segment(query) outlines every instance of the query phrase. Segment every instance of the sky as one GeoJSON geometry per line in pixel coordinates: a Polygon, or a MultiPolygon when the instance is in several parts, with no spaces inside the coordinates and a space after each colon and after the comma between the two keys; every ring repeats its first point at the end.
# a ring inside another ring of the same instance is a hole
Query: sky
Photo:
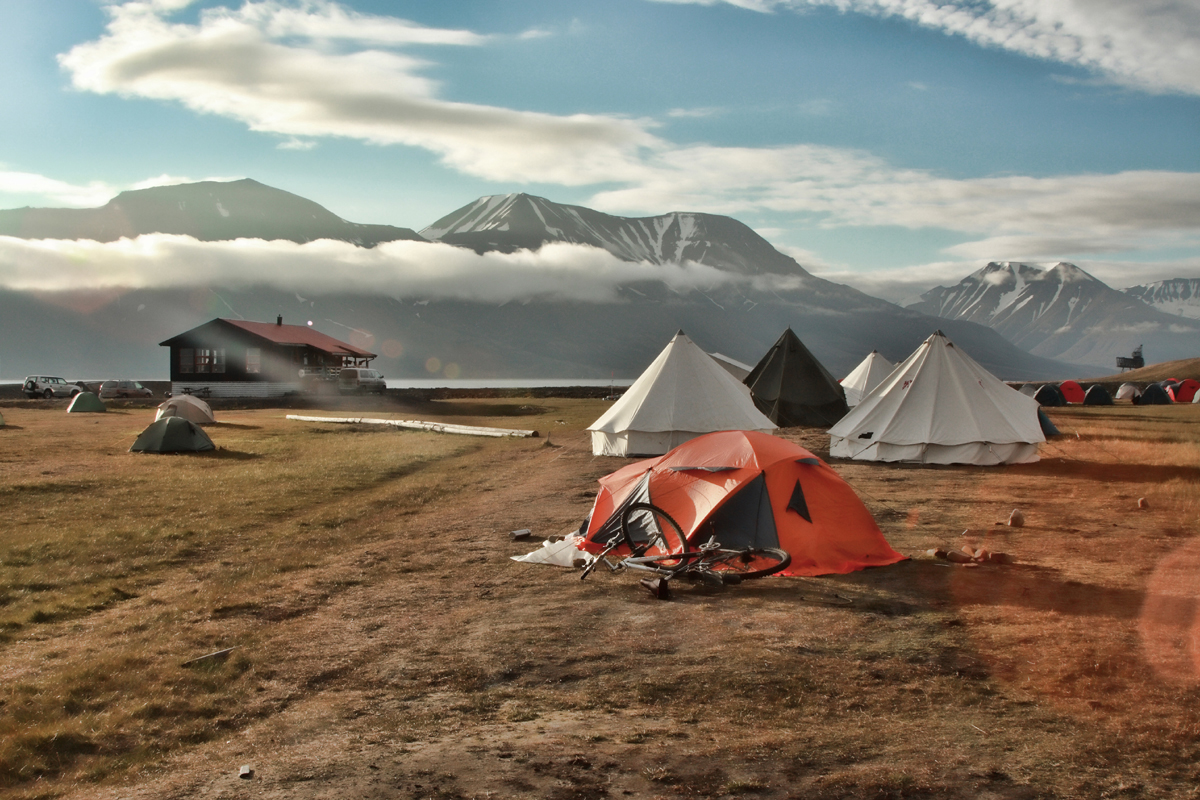
{"type": "MultiPolygon", "coordinates": [[[[1184,0],[609,0],[603,3],[550,0],[372,1],[0,0],[0,206],[99,207],[120,191],[170,183],[248,178],[312,199],[349,221],[421,228],[483,195],[523,192],[630,217],[689,211],[733,215],[815,273],[897,302],[956,281],[990,261],[1073,262],[1116,288],[1176,277],[1200,277],[1200,2],[1184,0]]],[[[85,258],[74,243],[27,243],[0,237],[0,288],[45,289],[133,280],[118,267],[134,250],[146,265],[187,252],[199,260],[222,260],[232,251],[228,244],[89,245],[85,258]]],[[[562,247],[525,260],[522,286],[537,285],[538,269],[595,280],[595,257],[562,247]]],[[[272,268],[260,242],[255,255],[214,274],[243,281],[272,268]]],[[[424,258],[406,246],[371,260],[374,272],[401,271],[424,258]]],[[[444,292],[470,284],[470,271],[495,272],[494,260],[464,265],[457,254],[444,292]]],[[[436,295],[437,276],[426,275],[421,290],[436,295]]],[[[352,269],[359,260],[342,255],[333,268],[352,269]]],[[[627,271],[610,268],[606,280],[627,280],[627,271]]]]}

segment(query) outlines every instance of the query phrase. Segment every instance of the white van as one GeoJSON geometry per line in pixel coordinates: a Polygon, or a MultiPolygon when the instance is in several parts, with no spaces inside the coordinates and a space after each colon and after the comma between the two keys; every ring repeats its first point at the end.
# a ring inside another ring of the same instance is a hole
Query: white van
{"type": "Polygon", "coordinates": [[[342,393],[364,393],[373,392],[382,394],[386,388],[384,377],[378,370],[364,368],[342,368],[339,374],[338,387],[342,393]]]}

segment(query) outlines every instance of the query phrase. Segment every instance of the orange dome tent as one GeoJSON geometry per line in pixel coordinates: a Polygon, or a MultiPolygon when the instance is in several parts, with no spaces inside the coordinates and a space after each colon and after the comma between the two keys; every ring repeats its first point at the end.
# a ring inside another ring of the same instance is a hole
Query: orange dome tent
{"type": "Polygon", "coordinates": [[[721,431],[697,437],[656,458],[636,462],[602,478],[592,512],[581,528],[585,536],[580,548],[597,554],[619,530],[622,511],[633,503],[651,503],[667,512],[680,526],[694,547],[704,543],[713,535],[726,548],[779,547],[791,554],[791,566],[778,574],[806,576],[853,572],[867,567],[891,564],[906,559],[888,545],[872,516],[847,483],[835,471],[804,448],[769,434],[751,431],[721,431]]]}

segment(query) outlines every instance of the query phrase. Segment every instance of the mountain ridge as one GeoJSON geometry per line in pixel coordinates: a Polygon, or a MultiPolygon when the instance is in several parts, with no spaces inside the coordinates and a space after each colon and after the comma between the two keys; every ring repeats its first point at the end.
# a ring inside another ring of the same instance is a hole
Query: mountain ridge
{"type": "MultiPolygon", "coordinates": [[[[693,290],[678,290],[652,276],[616,285],[617,302],[579,302],[536,299],[499,306],[432,295],[405,300],[381,295],[295,292],[266,288],[234,290],[229,288],[138,290],[85,298],[0,292],[0,333],[9,342],[24,342],[29,353],[21,368],[6,356],[5,368],[37,372],[79,350],[78,340],[89,340],[87,365],[98,359],[131,364],[162,361],[153,343],[233,309],[246,318],[269,319],[298,312],[317,323],[334,322],[329,334],[344,337],[348,327],[370,339],[386,374],[427,375],[428,364],[454,365],[457,376],[604,377],[637,375],[679,327],[699,342],[752,364],[790,326],[834,374],[845,374],[873,349],[898,362],[939,327],[997,376],[1018,379],[1050,379],[1080,374],[1077,367],[1026,353],[989,328],[970,322],[934,318],[812,275],[740,221],[716,215],[677,211],[656,217],[626,218],[519,193],[479,198],[424,228],[433,241],[486,252],[535,249],[556,241],[601,248],[624,260],[663,264],[681,259],[729,273],[733,278],[693,290]]],[[[209,182],[123,193],[104,208],[127,212],[129,230],[193,234],[194,229],[210,240],[236,232],[244,238],[341,239],[366,246],[365,228],[342,220],[313,202],[247,179],[229,184],[209,182]]],[[[425,240],[410,230],[384,226],[386,235],[425,240]]]]}
{"type": "Polygon", "coordinates": [[[951,287],[939,286],[921,295],[921,300],[906,307],[929,314],[987,325],[1015,344],[1038,356],[1094,366],[1112,366],[1117,355],[1127,355],[1136,347],[1144,344],[1155,361],[1195,356],[1197,342],[1186,335],[1200,333],[1200,324],[1164,314],[1135,296],[1113,289],[1072,263],[1060,262],[1049,269],[1022,262],[991,262],[951,287]]]}
{"type": "Polygon", "coordinates": [[[121,192],[102,207],[82,209],[27,208],[0,210],[0,234],[29,239],[89,239],[105,243],[152,233],[187,235],[202,241],[219,241],[243,238],[292,241],[302,243],[322,239],[338,239],[369,248],[384,241],[423,239],[414,230],[392,226],[348,222],[307,198],[248,179],[227,182],[205,181],[121,192]]]}

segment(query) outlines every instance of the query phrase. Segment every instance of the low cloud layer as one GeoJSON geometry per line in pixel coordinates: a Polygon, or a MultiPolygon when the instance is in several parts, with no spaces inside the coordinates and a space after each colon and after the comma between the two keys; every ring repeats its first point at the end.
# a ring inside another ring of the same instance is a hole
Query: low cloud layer
{"type": "Polygon", "coordinates": [[[285,241],[242,240],[205,243],[187,236],[156,234],[109,243],[89,241],[34,240],[0,237],[0,288],[19,291],[94,291],[118,288],[151,289],[221,286],[235,288],[263,285],[303,293],[366,293],[418,299],[446,299],[495,303],[542,298],[608,303],[618,299],[617,286],[633,282],[658,279],[677,291],[706,290],[737,279],[734,275],[694,263],[659,265],[621,261],[602,249],[572,244],[548,244],[539,250],[482,254],[444,244],[407,241],[388,242],[369,249],[329,240],[301,244],[285,241]]]}
{"type": "MultiPolygon", "coordinates": [[[[394,18],[358,14],[321,0],[294,5],[266,0],[204,10],[195,25],[171,22],[171,2],[131,2],[110,7],[111,20],[104,36],[76,47],[60,58],[76,89],[176,102],[196,111],[239,120],[254,130],[281,136],[281,147],[303,148],[324,137],[348,137],[379,144],[415,146],[437,154],[445,165],[471,176],[514,184],[607,185],[586,204],[613,213],[660,213],[671,208],[735,215],[760,212],[790,215],[797,228],[879,226],[951,230],[972,239],[945,253],[952,258],[1027,260],[1152,251],[1200,245],[1200,173],[1137,171],[1116,174],[949,179],[927,170],[903,169],[862,151],[803,144],[768,148],[673,144],[652,133],[654,122],[609,115],[555,115],[448,101],[424,72],[437,48],[481,46],[488,38],[468,31],[432,29],[394,18]],[[422,58],[408,52],[419,45],[422,58]]],[[[1183,89],[1200,36],[1180,39],[1187,31],[1200,31],[1192,6],[1151,0],[1157,16],[1144,5],[1094,0],[1083,15],[1076,0],[1050,4],[1019,0],[934,5],[926,0],[744,0],[738,4],[761,11],[826,4],[850,12],[897,16],[1001,46],[1109,71],[1153,86],[1183,89]],[[1137,45],[1149,32],[1166,37],[1144,52],[1137,45]]],[[[83,187],[51,187],[60,196],[84,196],[83,187]]]]}
{"type": "Polygon", "coordinates": [[[721,2],[759,12],[782,10],[801,11],[816,7],[834,8],[842,12],[903,19],[923,27],[966,38],[973,43],[1093,71],[1115,83],[1153,92],[1200,95],[1200,6],[1192,0],[1060,0],[1051,3],[1044,0],[662,0],[668,2],[712,5],[721,2]]]}

